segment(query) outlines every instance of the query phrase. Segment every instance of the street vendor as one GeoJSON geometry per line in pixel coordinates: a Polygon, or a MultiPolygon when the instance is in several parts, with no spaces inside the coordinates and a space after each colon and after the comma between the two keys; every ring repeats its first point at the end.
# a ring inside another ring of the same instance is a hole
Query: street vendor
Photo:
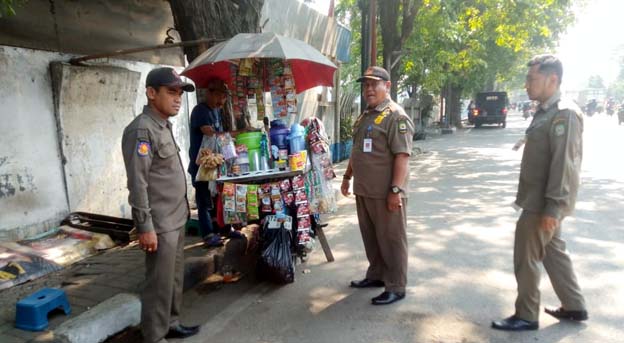
{"type": "Polygon", "coordinates": [[[376,66],[368,68],[360,80],[367,104],[366,110],[359,116],[354,125],[354,137],[351,157],[341,185],[341,191],[344,196],[349,196],[350,178],[354,178],[353,191],[356,197],[356,205],[359,225],[369,265],[365,278],[351,282],[351,288],[385,287],[385,291],[371,300],[373,305],[384,305],[393,303],[404,298],[407,279],[408,250],[406,232],[406,220],[407,190],[409,174],[409,158],[411,154],[414,125],[403,109],[390,98],[391,83],[389,73],[384,69],[376,66]]]}
{"type": "MultiPolygon", "coordinates": [[[[196,178],[199,170],[199,166],[196,162],[204,136],[213,137],[218,134],[228,132],[233,135],[238,132],[232,130],[231,125],[225,118],[224,113],[224,107],[227,102],[229,91],[225,82],[217,78],[213,78],[207,83],[204,101],[196,105],[192,111],[190,121],[190,135],[189,162],[188,171],[192,178],[192,183],[195,189],[195,194],[200,230],[200,234],[207,246],[217,246],[221,245],[221,238],[216,229],[212,221],[211,211],[215,209],[215,198],[211,195],[210,186],[210,181],[197,181],[196,178]]],[[[230,231],[228,235],[236,237],[241,236],[235,231],[230,231]]]]}

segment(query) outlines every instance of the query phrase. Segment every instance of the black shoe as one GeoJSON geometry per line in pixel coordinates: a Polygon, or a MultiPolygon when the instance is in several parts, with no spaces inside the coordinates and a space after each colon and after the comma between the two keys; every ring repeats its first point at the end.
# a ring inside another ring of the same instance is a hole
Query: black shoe
{"type": "Polygon", "coordinates": [[[189,326],[177,325],[177,326],[170,328],[168,332],[165,337],[166,339],[173,338],[186,338],[194,335],[198,333],[200,328],[200,326],[189,326]]]}
{"type": "Polygon", "coordinates": [[[405,293],[401,292],[391,292],[385,291],[378,296],[374,298],[372,298],[372,304],[375,305],[385,305],[393,303],[402,299],[405,297],[405,293]]]}
{"type": "Polygon", "coordinates": [[[357,288],[363,288],[380,287],[384,287],[385,285],[383,281],[379,280],[371,280],[366,278],[364,279],[351,281],[350,286],[350,287],[357,288]]]}
{"type": "Polygon", "coordinates": [[[509,331],[518,331],[537,330],[539,326],[538,321],[527,321],[519,318],[514,315],[513,316],[497,321],[493,321],[491,325],[493,329],[509,331]]]}
{"type": "Polygon", "coordinates": [[[565,319],[577,321],[583,321],[588,319],[588,312],[585,310],[580,310],[574,311],[570,310],[566,310],[561,307],[559,308],[545,308],[545,313],[546,313],[558,319],[565,319]]]}

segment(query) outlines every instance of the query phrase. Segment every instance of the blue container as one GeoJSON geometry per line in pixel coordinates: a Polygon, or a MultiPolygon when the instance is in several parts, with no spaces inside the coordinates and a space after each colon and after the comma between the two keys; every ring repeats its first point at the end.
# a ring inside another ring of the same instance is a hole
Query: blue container
{"type": "Polygon", "coordinates": [[[353,141],[351,140],[347,140],[349,141],[344,141],[343,144],[345,148],[344,159],[349,159],[351,155],[351,151],[353,146],[353,141]]]}
{"type": "Polygon", "coordinates": [[[271,121],[270,135],[271,145],[275,145],[281,150],[286,150],[289,148],[288,143],[288,136],[290,132],[289,128],[284,124],[282,120],[278,119],[271,121]]]}
{"type": "Polygon", "coordinates": [[[305,150],[305,138],[304,140],[305,131],[304,127],[296,123],[291,126],[290,133],[288,137],[290,149],[290,154],[294,154],[305,150]]]}
{"type": "Polygon", "coordinates": [[[341,145],[343,145],[339,142],[331,145],[332,163],[336,163],[341,161],[340,157],[341,145]]]}

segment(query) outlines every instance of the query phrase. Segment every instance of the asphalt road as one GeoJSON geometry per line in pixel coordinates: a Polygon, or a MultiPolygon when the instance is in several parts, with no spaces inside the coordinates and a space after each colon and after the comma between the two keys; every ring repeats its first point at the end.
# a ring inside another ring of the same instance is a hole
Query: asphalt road
{"type": "MultiPolygon", "coordinates": [[[[358,228],[353,198],[339,198],[339,211],[328,219],[330,226],[325,230],[337,261],[327,264],[319,246],[306,265],[298,265],[296,283],[280,287],[247,279],[212,292],[189,291],[185,294],[184,323],[202,323],[202,332],[184,342],[483,342],[624,342],[624,126],[618,127],[616,118],[599,115],[586,119],[584,159],[581,190],[575,216],[564,220],[563,235],[568,244],[579,280],[588,304],[590,320],[584,323],[560,322],[542,312],[539,331],[516,333],[501,332],[490,329],[490,321],[513,314],[516,284],[513,273],[512,254],[514,225],[519,214],[510,206],[515,196],[521,153],[510,150],[529,124],[517,113],[511,113],[507,128],[484,127],[431,138],[415,144],[426,152],[411,159],[411,189],[408,207],[409,269],[409,284],[406,300],[387,306],[371,306],[369,300],[382,290],[356,290],[348,287],[349,280],[362,278],[367,265],[358,228]]],[[[541,287],[543,305],[560,305],[544,272],[541,287]]]]}

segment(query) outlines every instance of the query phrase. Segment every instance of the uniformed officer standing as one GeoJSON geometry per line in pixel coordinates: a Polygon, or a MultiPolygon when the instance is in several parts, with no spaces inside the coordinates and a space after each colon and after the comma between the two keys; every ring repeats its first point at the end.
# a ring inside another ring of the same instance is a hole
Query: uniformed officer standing
{"type": "Polygon", "coordinates": [[[357,288],[376,287],[385,287],[385,291],[371,300],[373,305],[390,304],[404,298],[407,279],[408,253],[406,231],[406,218],[407,190],[409,174],[409,158],[411,154],[414,129],[412,121],[401,107],[389,98],[391,84],[389,72],[380,67],[370,67],[358,81],[362,83],[362,87],[368,107],[359,117],[355,123],[352,153],[341,187],[342,195],[349,196],[350,177],[354,178],[353,192],[356,196],[356,203],[359,224],[369,265],[365,278],[361,280],[351,282],[351,287],[357,288]]]}
{"type": "Polygon", "coordinates": [[[172,68],[157,68],[149,72],[146,81],[146,92],[148,103],[143,110],[124,130],[122,141],[122,148],[128,181],[129,203],[132,208],[132,216],[139,235],[139,245],[146,253],[146,274],[145,287],[141,295],[142,309],[141,319],[143,336],[146,343],[166,342],[166,338],[181,338],[196,334],[199,330],[199,326],[187,327],[180,324],[179,317],[182,300],[184,262],[183,253],[185,232],[184,227],[189,215],[185,174],[179,154],[180,149],[173,136],[171,123],[168,118],[176,115],[180,108],[182,91],[194,91],[194,85],[183,82],[172,68]]]}
{"type": "Polygon", "coordinates": [[[492,322],[492,328],[511,331],[536,330],[538,326],[540,299],[539,285],[540,281],[539,262],[542,262],[561,304],[559,308],[546,308],[545,312],[559,319],[582,321],[588,318],[585,302],[572,267],[572,263],[561,235],[561,221],[574,210],[578,190],[582,156],[582,142],[583,122],[581,112],[574,102],[562,99],[559,89],[563,72],[562,64],[554,55],[538,55],[528,63],[529,70],[525,85],[529,98],[539,102],[539,108],[526,132],[526,144],[522,158],[518,191],[515,204],[523,209],[516,226],[514,249],[514,268],[518,289],[514,315],[505,319],[492,322]]]}

